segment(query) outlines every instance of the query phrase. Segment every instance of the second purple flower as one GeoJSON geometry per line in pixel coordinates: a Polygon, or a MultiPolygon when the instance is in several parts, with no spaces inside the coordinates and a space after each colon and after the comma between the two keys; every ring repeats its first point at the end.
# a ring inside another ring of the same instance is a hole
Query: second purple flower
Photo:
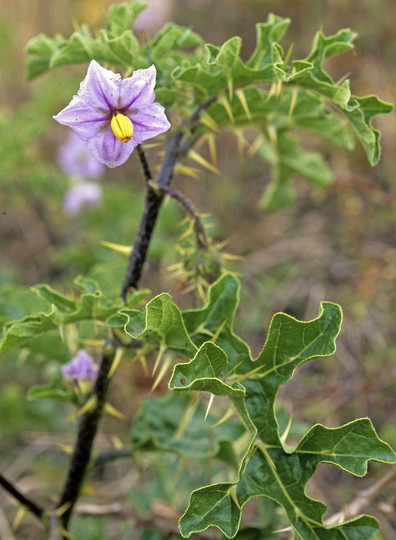
{"type": "Polygon", "coordinates": [[[77,136],[86,143],[87,148],[96,159],[112,168],[123,164],[129,157],[137,145],[168,130],[171,126],[165,115],[164,107],[154,102],[155,98],[154,88],[156,80],[156,70],[154,65],[147,69],[136,70],[131,77],[124,79],[118,74],[104,68],[92,59],[85,78],[80,85],[80,89],[67,107],[53,118],[60,123],[73,129],[77,136]]]}

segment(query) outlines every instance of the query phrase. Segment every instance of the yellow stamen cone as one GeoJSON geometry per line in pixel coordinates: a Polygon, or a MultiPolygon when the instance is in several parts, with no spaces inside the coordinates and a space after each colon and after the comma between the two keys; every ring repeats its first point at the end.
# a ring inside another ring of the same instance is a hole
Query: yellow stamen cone
{"type": "Polygon", "coordinates": [[[120,113],[119,113],[112,117],[111,123],[111,127],[114,134],[120,141],[125,143],[129,141],[132,137],[133,133],[133,125],[131,120],[126,116],[120,113]]]}

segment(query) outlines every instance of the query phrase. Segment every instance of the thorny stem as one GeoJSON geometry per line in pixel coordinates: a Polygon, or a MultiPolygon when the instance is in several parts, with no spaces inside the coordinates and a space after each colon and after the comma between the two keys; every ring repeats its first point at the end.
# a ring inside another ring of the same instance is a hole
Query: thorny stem
{"type": "MultiPolygon", "coordinates": [[[[164,194],[159,190],[153,188],[148,181],[152,179],[147,176],[147,170],[144,159],[142,162],[143,170],[146,176],[147,184],[146,198],[142,215],[138,231],[131,255],[121,292],[121,296],[125,302],[127,293],[129,289],[137,289],[141,276],[152,234],[156,224],[160,208],[164,198],[164,194]]],[[[166,150],[162,166],[155,183],[159,187],[168,186],[172,179],[174,170],[178,157],[178,149],[183,135],[183,131],[177,131],[175,135],[167,140],[166,150]]],[[[138,156],[144,156],[141,150],[138,156]]]]}
{"type": "Polygon", "coordinates": [[[142,273],[152,235],[164,197],[164,193],[169,187],[173,177],[175,166],[179,158],[184,157],[197,140],[194,134],[201,113],[209,107],[218,97],[214,96],[197,108],[188,121],[184,122],[173,136],[168,137],[163,163],[154,184],[156,189],[150,185],[152,179],[150,170],[142,148],[138,146],[138,153],[146,180],[147,187],[145,203],[137,235],[130,257],[128,268],[125,277],[121,292],[121,296],[125,302],[128,290],[137,289],[142,273]],[[185,133],[187,136],[186,141],[182,144],[185,133]]]}
{"type": "Polygon", "coordinates": [[[146,180],[148,182],[152,180],[152,177],[150,169],[144,152],[140,144],[136,147],[139,157],[146,180]]]}
{"type": "Polygon", "coordinates": [[[93,443],[106,401],[107,393],[110,381],[108,375],[114,359],[113,355],[104,353],[102,357],[97,378],[94,387],[93,394],[96,399],[96,403],[93,409],[85,413],[79,424],[77,437],[66,480],[64,486],[62,494],[58,503],[57,508],[66,507],[60,518],[63,527],[66,531],[75,504],[79,495],[82,484],[89,464],[93,443]]]}
{"type": "MultiPolygon", "coordinates": [[[[175,165],[180,157],[184,156],[195,141],[194,132],[200,115],[216,98],[212,98],[197,109],[188,121],[184,123],[174,134],[167,139],[165,154],[162,165],[155,182],[155,189],[151,184],[152,178],[149,166],[142,148],[138,145],[137,150],[142,166],[147,186],[145,203],[136,239],[132,251],[128,267],[121,292],[121,296],[125,302],[128,289],[138,287],[151,238],[164,197],[173,177],[175,165]],[[189,131],[187,138],[180,152],[183,136],[189,131]]],[[[96,403],[93,410],[86,412],[80,421],[77,438],[64,487],[57,508],[65,508],[60,518],[62,526],[66,530],[81,489],[82,484],[89,464],[93,443],[105,405],[110,381],[108,376],[113,360],[113,356],[104,353],[101,362],[93,393],[96,398],[96,403]]]]}
{"type": "Polygon", "coordinates": [[[32,501],[23,494],[10,482],[2,475],[0,473],[0,485],[9,493],[20,503],[24,506],[38,518],[41,520],[43,517],[45,512],[43,508],[32,501]]]}
{"type": "Polygon", "coordinates": [[[194,231],[196,235],[197,244],[201,248],[208,248],[208,241],[205,229],[202,222],[200,217],[191,201],[187,199],[184,195],[168,186],[162,186],[157,188],[161,192],[172,197],[182,204],[189,214],[194,222],[194,231]]]}

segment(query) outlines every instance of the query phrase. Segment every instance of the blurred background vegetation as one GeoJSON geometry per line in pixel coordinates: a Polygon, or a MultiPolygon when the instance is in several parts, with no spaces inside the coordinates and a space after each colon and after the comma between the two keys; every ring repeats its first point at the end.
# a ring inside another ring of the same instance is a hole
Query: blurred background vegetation
{"type": "MultiPolygon", "coordinates": [[[[178,176],[174,185],[187,194],[201,212],[211,213],[212,233],[217,241],[228,240],[226,251],[244,258],[234,268],[242,277],[242,299],[235,330],[250,343],[254,356],[261,350],[272,314],[280,310],[302,319],[315,318],[322,299],[341,303],[345,315],[335,357],[303,366],[280,394],[291,415],[308,424],[320,422],[329,427],[369,415],[381,437],[396,447],[396,302],[396,199],[395,166],[396,118],[394,114],[375,120],[382,133],[382,161],[371,169],[361,147],[348,154],[336,148],[321,148],[333,171],[335,181],[323,192],[295,179],[299,197],[296,205],[266,215],[256,207],[269,171],[258,157],[249,158],[231,133],[220,134],[218,149],[220,177],[202,169],[198,180],[178,176]]],[[[63,212],[63,200],[71,182],[57,164],[57,150],[70,133],[51,118],[67,104],[85,75],[86,66],[58,69],[28,84],[24,69],[26,42],[40,32],[69,36],[75,26],[85,22],[95,29],[102,27],[110,0],[0,0],[0,279],[4,301],[17,284],[29,286],[42,281],[65,289],[74,276],[88,271],[95,263],[110,264],[123,258],[99,244],[101,240],[124,244],[132,244],[141,210],[143,177],[135,154],[123,167],[105,172],[102,203],[71,218],[63,212]]],[[[293,56],[300,59],[308,54],[315,31],[322,27],[327,36],[347,26],[358,33],[354,50],[330,60],[327,67],[336,80],[350,72],[352,94],[376,94],[385,101],[395,102],[396,75],[395,2],[391,0],[161,0],[147,0],[151,8],[137,19],[136,31],[143,41],[170,20],[189,27],[217,46],[236,34],[243,38],[242,55],[247,57],[255,44],[255,22],[266,20],[269,12],[292,19],[284,44],[285,51],[293,43],[293,56]]],[[[70,443],[74,426],[58,422],[64,408],[47,402],[27,403],[25,393],[31,384],[47,379],[49,366],[44,362],[31,365],[20,353],[0,363],[0,454],[3,472],[21,480],[20,487],[38,493],[46,483],[56,494],[62,482],[59,470],[66,462],[63,454],[49,450],[60,440],[70,443]]],[[[165,207],[152,248],[148,270],[142,284],[154,293],[169,291],[180,305],[191,306],[191,297],[182,294],[178,283],[166,269],[178,259],[174,249],[184,214],[171,202],[165,207]]],[[[355,479],[323,464],[310,485],[310,494],[326,501],[331,515],[385,473],[383,467],[372,465],[368,479],[355,479]]],[[[114,429],[125,440],[125,422],[130,422],[138,404],[127,402],[133,386],[134,396],[145,395],[151,384],[135,371],[125,369],[125,377],[114,384],[114,405],[126,414],[126,421],[107,421],[102,436],[104,443],[114,429]]],[[[379,538],[392,539],[396,537],[395,485],[382,494],[368,511],[380,518],[384,530],[379,538]]],[[[16,512],[1,492],[0,534],[32,539],[29,518],[24,520],[17,534],[7,529],[8,518],[16,512]]],[[[95,520],[90,538],[114,537],[95,520]]],[[[310,143],[314,149],[319,144],[313,139],[310,143]]]]}

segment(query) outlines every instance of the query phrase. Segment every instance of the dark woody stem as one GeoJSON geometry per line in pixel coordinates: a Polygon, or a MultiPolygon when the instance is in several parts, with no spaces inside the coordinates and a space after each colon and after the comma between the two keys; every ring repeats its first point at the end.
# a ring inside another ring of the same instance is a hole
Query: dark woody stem
{"type": "Polygon", "coordinates": [[[98,374],[93,391],[95,402],[92,409],[85,413],[81,419],[79,424],[77,437],[67,476],[61,496],[57,505],[58,509],[65,508],[59,520],[66,531],[75,504],[79,495],[84,478],[89,464],[93,443],[97,430],[99,421],[103,413],[110,381],[108,375],[114,359],[114,355],[103,353],[98,374]]]}
{"type": "MultiPolygon", "coordinates": [[[[152,178],[149,166],[142,148],[138,145],[137,150],[142,165],[147,187],[145,204],[139,228],[122,288],[121,297],[125,300],[129,289],[138,287],[151,238],[165,194],[172,194],[169,187],[174,173],[175,166],[179,158],[184,156],[195,142],[194,132],[201,112],[216,99],[212,98],[199,107],[187,122],[183,123],[180,129],[167,139],[165,154],[161,169],[153,186],[152,178]],[[182,147],[182,139],[187,138],[182,147]]],[[[98,427],[100,419],[104,412],[110,380],[108,376],[114,359],[114,353],[103,352],[101,361],[93,392],[95,402],[92,409],[85,413],[79,423],[77,438],[64,486],[57,508],[61,513],[59,519],[63,529],[67,531],[69,521],[78,498],[89,464],[94,440],[98,427]]],[[[176,196],[193,215],[197,215],[193,206],[181,196],[176,196]]],[[[37,516],[41,511],[40,507],[35,507],[33,502],[33,507],[26,504],[37,516]]]]}
{"type": "Polygon", "coordinates": [[[149,245],[163,199],[163,195],[158,193],[149,186],[147,186],[146,198],[139,228],[131,254],[128,267],[121,292],[121,296],[125,302],[126,298],[129,289],[136,289],[138,286],[146,258],[149,245]]]}
{"type": "Polygon", "coordinates": [[[45,512],[43,508],[32,501],[24,495],[11,483],[2,475],[0,473],[0,485],[9,493],[20,503],[24,506],[31,512],[40,520],[43,518],[45,512]]]}

